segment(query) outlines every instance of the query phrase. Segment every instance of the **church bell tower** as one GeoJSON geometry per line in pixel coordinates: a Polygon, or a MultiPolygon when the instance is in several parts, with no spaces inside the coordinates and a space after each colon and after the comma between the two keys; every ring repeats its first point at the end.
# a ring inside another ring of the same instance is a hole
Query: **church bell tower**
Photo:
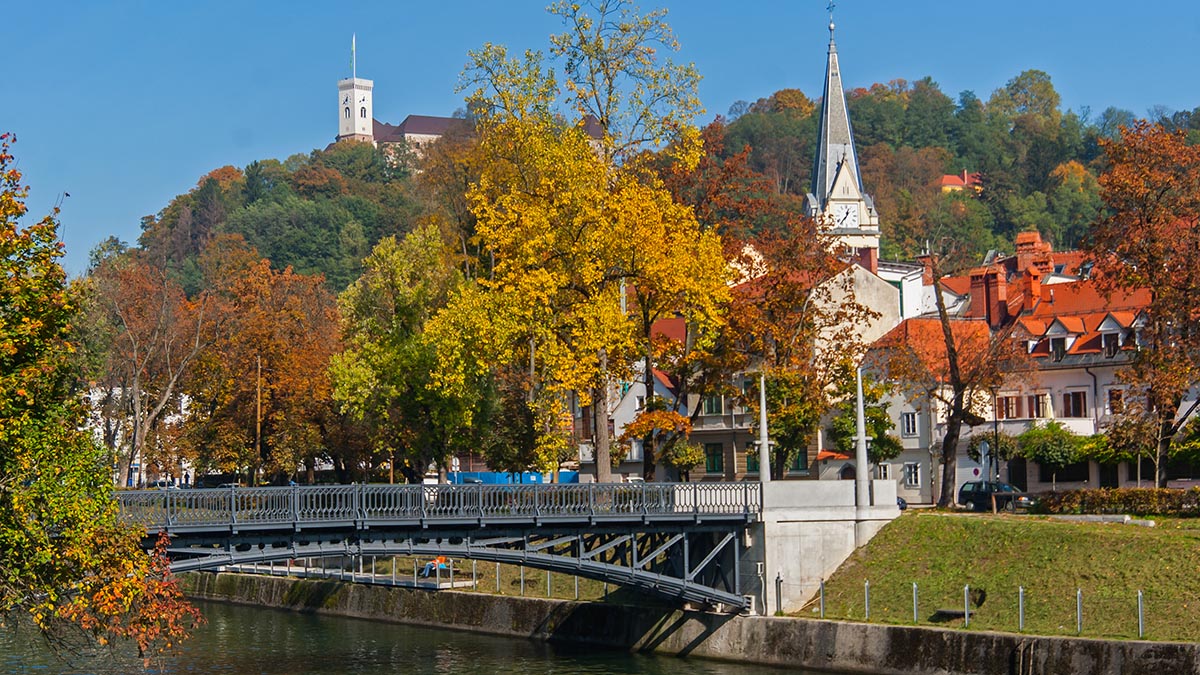
{"type": "Polygon", "coordinates": [[[804,201],[809,217],[822,219],[840,247],[851,252],[873,272],[877,266],[880,240],[879,220],[872,199],[863,189],[853,136],[841,78],[831,13],[829,26],[830,38],[822,104],[820,115],[818,141],[811,188],[804,201]]]}
{"type": "Polygon", "coordinates": [[[352,77],[338,80],[338,130],[337,141],[349,139],[370,143],[374,143],[373,130],[373,107],[372,102],[373,80],[356,77],[355,37],[352,35],[352,77]]]}

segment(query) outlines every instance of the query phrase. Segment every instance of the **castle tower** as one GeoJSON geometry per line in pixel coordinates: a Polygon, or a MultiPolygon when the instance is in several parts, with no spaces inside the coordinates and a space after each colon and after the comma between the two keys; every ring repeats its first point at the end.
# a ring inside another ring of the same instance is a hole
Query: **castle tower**
{"type": "Polygon", "coordinates": [[[840,246],[852,252],[873,272],[877,266],[880,235],[878,217],[871,198],[863,189],[834,38],[835,27],[831,16],[827,67],[819,125],[817,152],[814,166],[812,187],[805,200],[807,212],[812,217],[823,217],[840,246]]]}
{"type": "Polygon", "coordinates": [[[373,80],[357,78],[356,68],[355,39],[352,35],[352,77],[338,80],[338,141],[349,139],[374,143],[373,126],[373,109],[372,100],[373,80]]]}

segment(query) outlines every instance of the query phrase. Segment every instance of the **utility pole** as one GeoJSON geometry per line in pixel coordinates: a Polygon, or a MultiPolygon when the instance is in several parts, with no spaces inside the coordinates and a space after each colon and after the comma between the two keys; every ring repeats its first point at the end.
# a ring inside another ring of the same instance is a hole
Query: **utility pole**
{"type": "Polygon", "coordinates": [[[261,355],[256,354],[256,421],[255,444],[255,458],[254,475],[252,476],[251,485],[255,485],[257,481],[258,464],[261,459],[261,396],[262,390],[261,369],[261,355]]]}

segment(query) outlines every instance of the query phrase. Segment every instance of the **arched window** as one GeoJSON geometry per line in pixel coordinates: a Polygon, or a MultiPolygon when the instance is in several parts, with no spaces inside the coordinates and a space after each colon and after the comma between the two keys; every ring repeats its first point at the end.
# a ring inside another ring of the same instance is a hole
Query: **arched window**
{"type": "Polygon", "coordinates": [[[361,107],[360,110],[360,117],[365,119],[367,116],[367,111],[365,107],[361,107]]]}
{"type": "Polygon", "coordinates": [[[350,119],[351,115],[351,112],[349,107],[345,107],[344,110],[344,115],[345,119],[350,119]]]}

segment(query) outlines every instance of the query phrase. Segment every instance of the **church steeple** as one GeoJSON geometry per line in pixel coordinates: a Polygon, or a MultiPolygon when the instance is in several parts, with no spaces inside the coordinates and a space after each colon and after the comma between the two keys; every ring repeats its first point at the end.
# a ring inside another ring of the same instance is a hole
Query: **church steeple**
{"type": "Polygon", "coordinates": [[[813,173],[811,196],[815,198],[813,206],[822,211],[830,196],[835,179],[840,171],[849,173],[849,177],[861,192],[862,186],[851,126],[847,109],[834,37],[835,25],[831,17],[829,25],[830,39],[821,113],[819,121],[819,130],[817,152],[813,173]]]}
{"type": "Polygon", "coordinates": [[[830,2],[830,37],[826,72],[811,190],[806,196],[805,202],[808,215],[822,220],[835,245],[852,253],[868,270],[875,272],[878,268],[878,252],[880,241],[879,219],[870,196],[864,191],[844,92],[834,35],[835,25],[832,18],[833,2],[830,2]]]}

